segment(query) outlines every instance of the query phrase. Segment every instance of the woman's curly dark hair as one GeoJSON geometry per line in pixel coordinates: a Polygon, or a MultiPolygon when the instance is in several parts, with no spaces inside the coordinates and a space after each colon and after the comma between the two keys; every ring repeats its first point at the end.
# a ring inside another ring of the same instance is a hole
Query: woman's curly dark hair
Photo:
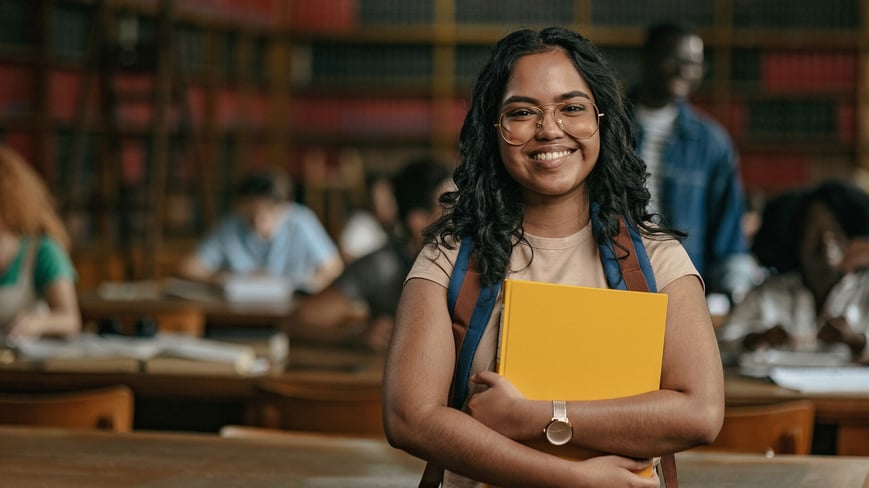
{"type": "Polygon", "coordinates": [[[645,212],[650,196],[645,186],[646,164],[635,154],[631,123],[625,107],[625,99],[615,72],[599,50],[587,39],[567,29],[551,27],[540,31],[520,30],[509,34],[494,46],[489,60],[479,75],[472,93],[471,104],[461,129],[459,145],[461,161],[453,174],[457,190],[441,195],[441,202],[446,210],[444,216],[425,231],[426,243],[451,246],[449,238],[457,242],[464,237],[472,238],[482,281],[486,285],[502,280],[507,273],[513,244],[525,240],[522,225],[524,213],[518,185],[508,174],[500,158],[498,133],[494,125],[500,112],[504,90],[517,60],[522,56],[559,49],[565,52],[591,89],[598,108],[604,114],[600,126],[601,151],[596,164],[587,181],[591,201],[599,203],[601,230],[594,238],[599,242],[605,242],[618,233],[618,215],[622,215],[644,234],[681,238],[680,232],[648,223],[652,216],[645,212]]]}

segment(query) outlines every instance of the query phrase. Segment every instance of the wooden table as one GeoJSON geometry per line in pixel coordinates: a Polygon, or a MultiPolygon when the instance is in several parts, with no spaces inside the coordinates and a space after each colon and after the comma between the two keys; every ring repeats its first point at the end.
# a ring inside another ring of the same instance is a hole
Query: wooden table
{"type": "MultiPolygon", "coordinates": [[[[250,486],[383,487],[416,487],[424,462],[391,447],[383,440],[313,436],[301,436],[290,439],[270,440],[225,439],[217,436],[168,433],[145,433],[115,434],[90,431],[0,427],[0,474],[5,485],[21,488],[84,486],[95,488],[160,486],[166,488],[207,486],[211,488],[250,486]]],[[[683,488],[781,487],[796,488],[869,488],[869,458],[802,456],[778,456],[768,459],[762,456],[705,453],[681,453],[677,459],[680,483],[683,488]]]]}
{"type": "Polygon", "coordinates": [[[95,292],[79,293],[79,303],[83,319],[95,321],[106,319],[134,320],[150,316],[159,311],[170,311],[186,308],[198,308],[204,313],[207,327],[276,328],[286,321],[293,309],[291,301],[256,303],[232,302],[216,297],[200,300],[189,300],[170,296],[160,297],[145,297],[126,299],[111,299],[103,298],[95,292]]]}
{"type": "Polygon", "coordinates": [[[804,393],[779,387],[768,380],[741,376],[733,372],[728,372],[725,377],[725,397],[728,405],[746,405],[771,403],[799,399],[807,399],[813,402],[816,409],[815,416],[816,430],[820,432],[819,428],[828,427],[832,429],[835,440],[835,454],[844,455],[869,456],[869,392],[853,393],[804,393]]]}
{"type": "Polygon", "coordinates": [[[0,365],[0,393],[56,392],[95,388],[124,383],[133,390],[136,401],[134,412],[134,428],[168,430],[217,431],[222,425],[244,423],[258,384],[265,381],[316,383],[336,383],[347,382],[363,385],[380,385],[385,357],[368,351],[291,343],[289,361],[285,369],[261,375],[247,376],[225,372],[226,368],[203,368],[201,364],[191,362],[189,369],[182,365],[176,370],[157,373],[137,370],[135,360],[118,360],[116,366],[111,360],[103,370],[76,369],[74,361],[67,363],[69,369],[46,371],[40,363],[16,363],[0,365]]]}

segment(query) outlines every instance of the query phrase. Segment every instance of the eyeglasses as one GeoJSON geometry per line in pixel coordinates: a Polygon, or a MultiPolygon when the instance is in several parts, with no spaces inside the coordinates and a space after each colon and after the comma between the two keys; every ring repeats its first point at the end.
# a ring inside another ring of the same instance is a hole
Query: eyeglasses
{"type": "Polygon", "coordinates": [[[523,145],[536,136],[543,127],[546,112],[551,110],[555,121],[561,130],[576,139],[586,139],[591,137],[599,130],[599,119],[605,115],[599,112],[596,106],[590,102],[573,100],[545,106],[519,105],[511,106],[499,115],[499,121],[496,126],[505,142],[511,145],[523,145]]]}

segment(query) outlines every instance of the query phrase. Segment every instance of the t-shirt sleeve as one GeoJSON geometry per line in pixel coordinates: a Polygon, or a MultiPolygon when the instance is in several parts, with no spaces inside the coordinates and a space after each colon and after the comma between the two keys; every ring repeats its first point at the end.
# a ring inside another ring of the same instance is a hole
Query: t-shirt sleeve
{"type": "Polygon", "coordinates": [[[64,279],[75,281],[77,277],[74,267],[67,253],[58,242],[48,237],[45,237],[40,239],[37,249],[36,259],[34,263],[34,286],[37,292],[41,295],[49,285],[57,280],[64,279]]]}
{"type": "Polygon", "coordinates": [[[677,239],[665,239],[644,237],[643,241],[653,269],[658,290],[662,289],[677,279],[689,275],[696,276],[700,281],[701,285],[705,290],[705,283],[682,245],[677,239]]]}
{"type": "Polygon", "coordinates": [[[420,278],[432,281],[446,288],[448,288],[452,273],[458,253],[458,244],[454,245],[455,249],[449,249],[443,246],[436,246],[431,244],[424,247],[417,257],[410,272],[409,273],[405,282],[413,278],[420,278]]]}

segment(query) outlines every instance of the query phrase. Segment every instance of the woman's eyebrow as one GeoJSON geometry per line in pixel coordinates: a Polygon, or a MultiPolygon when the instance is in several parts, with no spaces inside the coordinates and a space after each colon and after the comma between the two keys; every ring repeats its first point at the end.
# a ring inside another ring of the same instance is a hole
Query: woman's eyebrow
{"type": "MultiPolygon", "coordinates": [[[[502,106],[514,103],[527,103],[535,105],[539,104],[539,101],[531,97],[515,95],[508,98],[502,102],[502,106]]],[[[579,90],[568,92],[557,97],[557,101],[562,101],[577,98],[583,98],[591,100],[591,97],[586,92],[579,90]]]]}

